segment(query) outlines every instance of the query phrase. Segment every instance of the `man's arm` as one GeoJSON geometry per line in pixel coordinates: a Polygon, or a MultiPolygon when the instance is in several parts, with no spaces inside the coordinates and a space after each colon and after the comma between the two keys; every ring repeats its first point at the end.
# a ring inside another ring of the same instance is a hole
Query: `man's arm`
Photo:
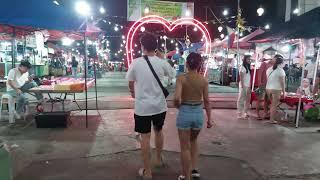
{"type": "Polygon", "coordinates": [[[135,95],[134,86],[135,82],[133,81],[129,81],[128,88],[129,86],[129,91],[133,99],[134,97],[135,99],[135,95]]]}
{"type": "Polygon", "coordinates": [[[129,81],[128,84],[129,91],[133,99],[134,98],[135,98],[134,86],[136,79],[134,67],[134,63],[132,63],[128,70],[127,74],[126,75],[126,79],[129,81]]]}

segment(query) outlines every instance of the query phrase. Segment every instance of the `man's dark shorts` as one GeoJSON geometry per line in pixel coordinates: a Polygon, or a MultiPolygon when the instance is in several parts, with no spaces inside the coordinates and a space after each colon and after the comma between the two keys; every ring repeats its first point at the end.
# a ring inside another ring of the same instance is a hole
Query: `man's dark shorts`
{"type": "Polygon", "coordinates": [[[151,132],[151,129],[152,125],[151,125],[152,123],[155,131],[159,131],[162,130],[162,126],[163,127],[166,115],[166,112],[164,112],[159,114],[148,116],[139,116],[135,114],[134,116],[135,122],[135,131],[139,133],[146,134],[151,132]]]}

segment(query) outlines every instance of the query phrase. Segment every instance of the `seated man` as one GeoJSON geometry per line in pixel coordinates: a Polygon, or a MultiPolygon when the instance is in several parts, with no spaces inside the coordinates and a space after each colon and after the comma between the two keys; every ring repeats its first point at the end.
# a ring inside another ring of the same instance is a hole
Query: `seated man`
{"type": "MultiPolygon", "coordinates": [[[[16,119],[20,119],[21,118],[21,114],[23,111],[23,109],[27,103],[27,100],[24,93],[26,92],[37,85],[33,80],[33,76],[29,76],[28,70],[32,67],[31,66],[30,62],[26,61],[21,61],[19,67],[14,68],[9,71],[6,85],[7,87],[7,93],[11,95],[12,96],[17,98],[17,109],[15,115],[16,119]]],[[[42,94],[35,93],[35,97],[37,98],[38,102],[41,102],[43,98],[42,94]]]]}

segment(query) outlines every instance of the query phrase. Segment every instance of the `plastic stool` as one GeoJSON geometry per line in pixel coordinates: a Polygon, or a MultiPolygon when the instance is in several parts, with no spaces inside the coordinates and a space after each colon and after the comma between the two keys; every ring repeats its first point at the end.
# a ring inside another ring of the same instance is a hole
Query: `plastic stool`
{"type": "Polygon", "coordinates": [[[15,117],[14,119],[15,109],[15,101],[14,103],[15,98],[8,94],[3,94],[1,98],[0,111],[1,111],[0,114],[0,119],[1,121],[2,115],[3,104],[8,104],[9,118],[9,123],[15,123],[15,117]]]}

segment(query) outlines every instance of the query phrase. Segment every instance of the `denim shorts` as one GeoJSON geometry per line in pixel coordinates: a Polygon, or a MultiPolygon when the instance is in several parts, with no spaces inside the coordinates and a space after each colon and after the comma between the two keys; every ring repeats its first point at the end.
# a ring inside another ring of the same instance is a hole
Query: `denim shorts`
{"type": "Polygon", "coordinates": [[[176,125],[178,129],[187,130],[191,129],[194,130],[199,130],[203,127],[204,115],[203,110],[203,106],[201,105],[195,105],[197,106],[191,105],[181,105],[178,112],[177,117],[176,125]]]}

